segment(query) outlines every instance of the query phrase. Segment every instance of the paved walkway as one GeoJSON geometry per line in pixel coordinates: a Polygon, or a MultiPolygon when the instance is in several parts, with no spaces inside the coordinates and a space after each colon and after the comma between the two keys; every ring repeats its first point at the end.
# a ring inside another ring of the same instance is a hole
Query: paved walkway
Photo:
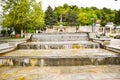
{"type": "Polygon", "coordinates": [[[66,67],[12,67],[14,68],[8,67],[1,67],[0,70],[0,80],[120,80],[120,66],[116,65],[108,65],[104,66],[78,66],[74,67],[76,66],[66,67]]]}
{"type": "Polygon", "coordinates": [[[107,57],[110,56],[108,57],[112,56],[110,57],[115,57],[118,55],[115,53],[107,50],[101,49],[61,49],[55,50],[47,49],[49,50],[40,49],[36,50],[32,49],[26,49],[28,50],[21,49],[23,50],[16,50],[3,55],[1,56],[14,56],[12,57],[17,56],[24,56],[39,57],[46,57],[51,58],[49,57],[63,58],[67,58],[71,57],[76,58],[83,57],[87,56],[85,57],[101,56],[107,57]]]}
{"type": "Polygon", "coordinates": [[[119,53],[120,53],[120,39],[111,39],[110,44],[108,45],[106,45],[106,49],[119,53]]]}
{"type": "Polygon", "coordinates": [[[18,46],[16,45],[24,42],[26,42],[26,39],[1,39],[0,42],[0,54],[3,53],[13,50],[18,46]]]}

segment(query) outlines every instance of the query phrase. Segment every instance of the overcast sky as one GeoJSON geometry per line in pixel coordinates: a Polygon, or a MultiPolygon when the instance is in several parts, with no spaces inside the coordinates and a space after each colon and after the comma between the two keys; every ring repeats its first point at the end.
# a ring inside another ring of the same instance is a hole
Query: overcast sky
{"type": "MultiPolygon", "coordinates": [[[[36,0],[38,1],[42,1],[42,7],[44,11],[46,10],[49,5],[54,9],[54,7],[58,6],[62,5],[61,6],[66,3],[70,5],[77,5],[79,7],[89,7],[94,6],[98,8],[103,8],[104,7],[113,9],[120,10],[120,0],[36,0]]],[[[0,8],[0,13],[1,11],[1,6],[0,8]]]]}
{"type": "Polygon", "coordinates": [[[36,0],[38,1],[42,1],[42,7],[44,11],[47,9],[48,5],[49,5],[54,9],[55,6],[60,6],[61,4],[61,6],[65,3],[69,4],[70,5],[77,5],[79,7],[89,7],[94,6],[98,8],[103,8],[104,7],[108,8],[115,9],[119,10],[120,8],[120,0],[36,0]]]}

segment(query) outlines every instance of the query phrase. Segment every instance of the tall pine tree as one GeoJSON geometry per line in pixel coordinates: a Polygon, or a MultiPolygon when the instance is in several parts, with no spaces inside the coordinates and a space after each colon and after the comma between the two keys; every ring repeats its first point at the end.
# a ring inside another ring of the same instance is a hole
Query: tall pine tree
{"type": "Polygon", "coordinates": [[[69,9],[69,10],[65,16],[65,22],[66,22],[68,26],[78,26],[78,23],[77,18],[78,18],[77,14],[73,9],[69,9]]]}
{"type": "Polygon", "coordinates": [[[48,27],[52,28],[54,24],[55,25],[57,21],[57,20],[55,16],[52,8],[50,7],[52,6],[48,6],[47,10],[45,12],[45,23],[48,27]]]}

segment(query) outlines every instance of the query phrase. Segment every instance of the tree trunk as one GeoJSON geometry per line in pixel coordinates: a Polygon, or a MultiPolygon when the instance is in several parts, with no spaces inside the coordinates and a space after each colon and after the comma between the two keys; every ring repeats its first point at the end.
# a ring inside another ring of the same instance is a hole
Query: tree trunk
{"type": "Polygon", "coordinates": [[[22,28],[21,33],[21,37],[24,37],[23,30],[22,28]]]}

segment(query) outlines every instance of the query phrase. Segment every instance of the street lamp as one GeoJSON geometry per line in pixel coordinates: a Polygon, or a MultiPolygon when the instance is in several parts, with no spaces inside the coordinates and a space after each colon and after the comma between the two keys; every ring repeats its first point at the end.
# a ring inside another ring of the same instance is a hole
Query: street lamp
{"type": "Polygon", "coordinates": [[[94,18],[91,18],[92,22],[92,32],[94,32],[94,18]]]}

